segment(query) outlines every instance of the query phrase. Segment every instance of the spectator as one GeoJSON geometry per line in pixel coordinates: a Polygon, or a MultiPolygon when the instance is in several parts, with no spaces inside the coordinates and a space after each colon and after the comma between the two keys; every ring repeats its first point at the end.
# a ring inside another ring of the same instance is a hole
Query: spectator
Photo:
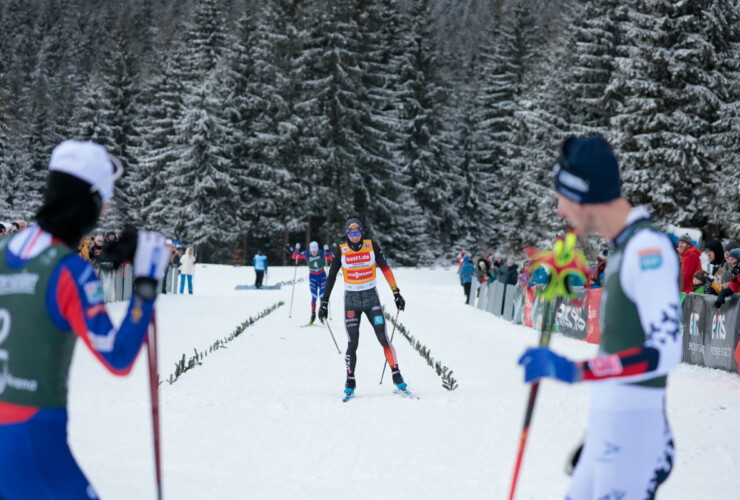
{"type": "Polygon", "coordinates": [[[93,239],[93,243],[89,251],[89,258],[92,263],[98,265],[100,262],[101,255],[103,250],[104,239],[102,234],[99,233],[94,235],[93,239]]]}
{"type": "Polygon", "coordinates": [[[118,240],[116,233],[113,231],[108,231],[105,236],[105,240],[108,242],[114,242],[118,240]]]}
{"type": "Polygon", "coordinates": [[[735,240],[731,240],[725,245],[724,246],[724,258],[727,262],[730,251],[734,249],[739,247],[737,242],[735,240]]]}
{"type": "Polygon", "coordinates": [[[180,259],[181,264],[180,267],[181,276],[180,281],[180,294],[184,293],[185,280],[187,280],[189,294],[193,294],[192,280],[194,272],[194,268],[196,260],[196,256],[194,254],[193,248],[189,247],[186,252],[180,259]]]}
{"type": "Polygon", "coordinates": [[[255,270],[256,276],[254,288],[261,289],[264,276],[268,269],[267,258],[266,256],[262,255],[261,250],[257,250],[257,251],[253,259],[253,265],[255,270]]]}
{"type": "Polygon", "coordinates": [[[182,261],[181,261],[183,253],[183,251],[182,247],[177,246],[179,247],[176,247],[175,252],[173,255],[172,266],[178,269],[180,268],[182,261]]]}
{"type": "Polygon", "coordinates": [[[603,286],[605,276],[608,253],[608,248],[604,248],[597,257],[597,261],[593,271],[591,287],[594,288],[599,288],[603,286]]]}
{"type": "Polygon", "coordinates": [[[6,229],[4,224],[0,223],[0,237],[2,237],[6,235],[6,229]]]}
{"type": "Polygon", "coordinates": [[[701,269],[700,257],[700,253],[694,244],[689,234],[685,234],[679,237],[678,248],[681,260],[681,287],[680,291],[686,293],[691,293],[692,289],[693,277],[696,272],[701,269]]]}
{"type": "Polygon", "coordinates": [[[506,285],[515,285],[517,281],[518,273],[518,265],[513,260],[509,260],[506,264],[504,271],[502,275],[502,282],[506,285]]]}
{"type": "Polygon", "coordinates": [[[705,244],[704,251],[707,257],[708,263],[708,267],[704,269],[708,275],[714,275],[719,267],[722,267],[725,263],[725,258],[723,246],[719,240],[710,240],[705,244]]]}
{"type": "Polygon", "coordinates": [[[80,244],[78,246],[78,254],[85,260],[92,263],[90,256],[90,250],[93,244],[92,237],[93,236],[89,235],[84,238],[80,240],[80,244]]]}
{"type": "Polygon", "coordinates": [[[500,280],[504,271],[504,261],[502,257],[497,255],[493,260],[493,267],[491,272],[494,280],[500,280]]]}
{"type": "Polygon", "coordinates": [[[286,265],[291,262],[293,261],[292,255],[293,255],[294,250],[289,243],[286,243],[283,249],[284,259],[285,260],[284,265],[286,265]]]}
{"type": "Polygon", "coordinates": [[[463,287],[466,298],[466,303],[469,303],[470,297],[471,286],[473,277],[476,271],[474,266],[469,260],[467,256],[463,256],[463,263],[460,269],[460,277],[459,275],[460,282],[463,287]]]}
{"type": "Polygon", "coordinates": [[[21,220],[16,220],[18,221],[14,221],[13,224],[17,229],[18,232],[25,230],[27,226],[25,221],[21,220]]]}
{"type": "Polygon", "coordinates": [[[465,257],[466,257],[466,253],[464,249],[461,249],[458,256],[458,260],[459,264],[458,269],[458,273],[460,273],[462,266],[463,266],[465,257]]]}
{"type": "Polygon", "coordinates": [[[477,261],[477,278],[480,284],[488,282],[489,278],[489,269],[487,261],[481,257],[477,261]]]}
{"type": "Polygon", "coordinates": [[[728,253],[727,260],[728,267],[726,272],[722,275],[722,290],[719,292],[718,297],[714,304],[715,308],[720,308],[725,302],[727,297],[731,296],[734,293],[740,292],[740,281],[738,281],[738,275],[740,275],[740,248],[734,248],[728,253]]]}
{"type": "Polygon", "coordinates": [[[707,284],[707,278],[708,276],[705,270],[701,269],[695,273],[693,277],[692,290],[693,293],[701,294],[705,294],[705,287],[707,284]]]}

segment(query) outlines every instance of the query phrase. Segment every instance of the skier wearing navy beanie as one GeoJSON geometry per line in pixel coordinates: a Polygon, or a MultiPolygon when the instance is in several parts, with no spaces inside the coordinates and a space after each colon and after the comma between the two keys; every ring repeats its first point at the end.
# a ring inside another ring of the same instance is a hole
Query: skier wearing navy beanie
{"type": "Polygon", "coordinates": [[[528,349],[518,362],[525,368],[525,382],[531,382],[547,376],[567,383],[590,382],[593,387],[588,429],[580,457],[574,456],[575,467],[566,497],[571,500],[585,500],[618,497],[628,499],[654,498],[657,489],[670,473],[674,462],[674,446],[665,411],[665,390],[667,377],[682,360],[681,313],[679,297],[679,261],[671,240],[651,223],[647,210],[641,207],[633,208],[622,196],[617,158],[605,138],[595,137],[572,137],[565,141],[554,167],[554,186],[558,203],[558,215],[566,219],[581,235],[597,233],[611,242],[602,299],[600,356],[577,363],[544,347],[528,349]]]}

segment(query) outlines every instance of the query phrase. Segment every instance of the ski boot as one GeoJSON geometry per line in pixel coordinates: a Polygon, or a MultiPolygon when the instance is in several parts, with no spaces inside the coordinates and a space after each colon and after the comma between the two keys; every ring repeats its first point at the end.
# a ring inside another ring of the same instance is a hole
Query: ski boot
{"type": "Polygon", "coordinates": [[[309,325],[312,325],[314,322],[316,318],[316,313],[312,311],[309,323],[309,325]]]}
{"type": "Polygon", "coordinates": [[[353,394],[356,386],[356,382],[354,377],[348,377],[346,381],[345,385],[344,394],[349,395],[353,394]]]}
{"type": "Polygon", "coordinates": [[[321,325],[325,325],[325,323],[324,319],[320,318],[319,318],[321,325]]]}
{"type": "Polygon", "coordinates": [[[398,369],[392,371],[392,378],[393,382],[397,387],[400,391],[406,390],[407,386],[407,385],[404,381],[404,380],[398,369]]]}

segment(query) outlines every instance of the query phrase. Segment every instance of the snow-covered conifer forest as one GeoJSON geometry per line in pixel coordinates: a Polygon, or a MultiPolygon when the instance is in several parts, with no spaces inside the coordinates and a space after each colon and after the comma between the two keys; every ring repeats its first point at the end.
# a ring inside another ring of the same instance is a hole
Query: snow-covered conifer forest
{"type": "Polygon", "coordinates": [[[0,3],[0,219],[30,218],[39,205],[51,148],[63,138],[92,139],[120,157],[128,168],[103,224],[114,229],[128,222],[157,229],[196,244],[205,260],[224,261],[260,248],[278,251],[284,242],[317,238],[322,244],[338,237],[347,216],[359,216],[399,264],[429,263],[462,247],[497,248],[509,252],[548,241],[564,224],[556,218],[549,178],[559,143],[570,134],[601,133],[611,141],[622,163],[624,191],[631,203],[648,205],[659,222],[699,227],[717,237],[740,237],[740,116],[740,19],[737,0],[165,0],[6,0],[0,3]]]}

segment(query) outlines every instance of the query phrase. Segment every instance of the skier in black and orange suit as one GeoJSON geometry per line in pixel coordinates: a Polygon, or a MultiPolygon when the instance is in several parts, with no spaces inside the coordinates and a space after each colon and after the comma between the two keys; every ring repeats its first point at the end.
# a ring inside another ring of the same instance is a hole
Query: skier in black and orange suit
{"type": "Polygon", "coordinates": [[[318,315],[321,320],[327,318],[328,303],[339,269],[342,269],[345,285],[345,324],[349,342],[346,354],[347,380],[345,386],[345,394],[353,394],[356,385],[355,378],[356,352],[359,342],[359,328],[361,315],[364,312],[373,325],[376,335],[384,350],[385,356],[392,370],[393,383],[401,390],[405,389],[406,385],[399,371],[396,353],[389,339],[376,285],[376,266],[379,266],[392,290],[396,306],[399,310],[403,310],[406,304],[396,285],[394,276],[386,260],[379,243],[371,239],[364,239],[362,225],[359,219],[351,218],[345,224],[346,241],[335,248],[323,298],[318,315]]]}

